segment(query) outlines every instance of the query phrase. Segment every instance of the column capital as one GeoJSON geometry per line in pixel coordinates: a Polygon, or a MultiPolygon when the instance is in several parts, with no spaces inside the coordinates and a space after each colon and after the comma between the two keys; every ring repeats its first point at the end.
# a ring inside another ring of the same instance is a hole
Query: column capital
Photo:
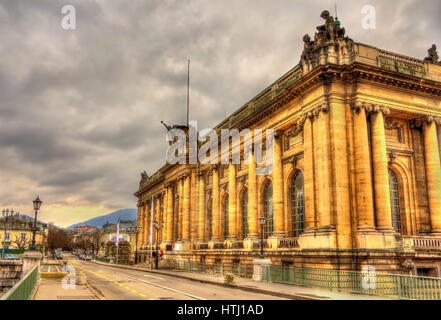
{"type": "Polygon", "coordinates": [[[274,132],[274,136],[276,139],[280,139],[283,135],[283,131],[281,130],[275,130],[274,132]]]}

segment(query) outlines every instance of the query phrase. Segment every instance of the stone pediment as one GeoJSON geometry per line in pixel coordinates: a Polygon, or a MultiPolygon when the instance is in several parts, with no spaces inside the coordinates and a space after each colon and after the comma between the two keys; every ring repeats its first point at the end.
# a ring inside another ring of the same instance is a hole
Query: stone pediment
{"type": "Polygon", "coordinates": [[[345,36],[345,29],[341,27],[337,17],[335,20],[326,9],[321,15],[325,22],[323,25],[317,26],[317,32],[315,33],[314,40],[307,34],[303,37],[304,45],[304,49],[301,56],[300,64],[304,75],[317,66],[329,63],[334,64],[349,64],[353,59],[354,53],[353,44],[354,46],[353,40],[345,36]]]}

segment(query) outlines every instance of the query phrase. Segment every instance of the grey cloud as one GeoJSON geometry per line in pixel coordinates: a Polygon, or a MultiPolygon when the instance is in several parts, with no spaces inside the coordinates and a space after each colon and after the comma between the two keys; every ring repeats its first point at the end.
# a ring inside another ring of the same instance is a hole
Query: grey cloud
{"type": "MultiPolygon", "coordinates": [[[[47,202],[65,206],[74,197],[77,205],[113,208],[134,207],[136,202],[132,194],[138,186],[139,172],[146,170],[151,174],[164,164],[166,145],[162,120],[169,124],[184,123],[186,96],[186,60],[191,57],[191,119],[198,120],[199,129],[214,126],[287,71],[298,63],[302,47],[302,36],[306,33],[313,35],[316,26],[321,23],[320,13],[324,8],[333,11],[333,1],[195,0],[104,1],[80,0],[68,1],[77,8],[77,31],[65,31],[60,27],[62,1],[0,0],[0,135],[1,175],[9,185],[0,185],[0,206],[28,206],[30,195],[43,192],[47,202]]],[[[361,8],[365,1],[338,1],[339,17],[349,36],[355,40],[405,54],[423,58],[432,42],[441,46],[439,18],[441,9],[440,1],[370,1],[377,8],[377,30],[366,31],[361,28],[361,8]]]]}

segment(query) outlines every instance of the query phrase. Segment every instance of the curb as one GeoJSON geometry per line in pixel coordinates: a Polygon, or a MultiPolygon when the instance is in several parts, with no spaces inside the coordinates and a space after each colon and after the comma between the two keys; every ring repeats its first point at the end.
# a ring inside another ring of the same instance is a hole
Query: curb
{"type": "Polygon", "coordinates": [[[119,268],[123,269],[139,271],[153,273],[162,275],[175,277],[197,282],[210,284],[219,286],[224,287],[257,293],[275,296],[283,298],[298,300],[332,300],[328,298],[314,297],[298,294],[287,294],[268,290],[256,288],[250,288],[250,287],[233,284],[227,284],[215,281],[199,279],[182,275],[150,270],[141,268],[119,265],[110,264],[91,260],[90,262],[101,265],[119,268]]]}

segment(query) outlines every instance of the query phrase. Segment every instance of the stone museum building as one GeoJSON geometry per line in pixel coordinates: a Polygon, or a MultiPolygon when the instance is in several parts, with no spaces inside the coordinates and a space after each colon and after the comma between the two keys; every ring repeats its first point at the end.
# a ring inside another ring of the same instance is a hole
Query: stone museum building
{"type": "MultiPolygon", "coordinates": [[[[272,265],[349,270],[360,270],[366,265],[373,265],[377,271],[435,276],[441,276],[441,68],[435,46],[430,49],[425,59],[413,58],[356,42],[347,36],[339,21],[323,11],[324,24],[317,27],[314,38],[304,35],[303,51],[298,64],[213,129],[220,135],[221,129],[274,129],[273,170],[267,175],[256,174],[259,164],[252,155],[250,163],[243,161],[239,164],[166,164],[151,176],[143,173],[139,188],[135,195],[138,199],[138,224],[142,226],[138,241],[141,260],[145,260],[151,247],[158,242],[166,258],[190,260],[197,262],[248,263],[259,257],[261,232],[263,232],[265,258],[272,260],[272,265]],[[261,227],[259,217],[265,217],[261,227]]],[[[231,150],[240,150],[242,159],[245,146],[242,139],[239,144],[231,144],[231,150]]],[[[217,143],[208,139],[199,145],[217,143]]],[[[188,132],[188,126],[173,126],[182,128],[188,132]]]]}

